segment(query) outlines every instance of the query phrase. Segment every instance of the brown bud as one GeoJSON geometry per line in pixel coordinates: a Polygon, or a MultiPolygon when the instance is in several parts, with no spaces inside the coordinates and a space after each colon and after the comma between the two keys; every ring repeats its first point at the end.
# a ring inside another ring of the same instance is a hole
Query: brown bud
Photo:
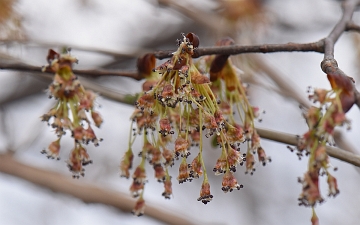
{"type": "Polygon", "coordinates": [[[205,75],[197,74],[196,76],[192,76],[191,79],[192,83],[199,84],[206,84],[210,83],[210,79],[206,76],[205,75]]]}
{"type": "Polygon", "coordinates": [[[229,55],[217,55],[212,62],[210,68],[210,81],[215,81],[220,77],[221,73],[221,71],[224,67],[229,57],[229,55]]]}
{"type": "Polygon", "coordinates": [[[340,99],[342,106],[343,110],[345,113],[351,109],[351,108],[354,104],[356,100],[355,95],[355,90],[353,82],[349,77],[344,74],[341,70],[337,68],[334,68],[327,73],[327,77],[333,89],[341,89],[342,91],[340,94],[340,99]]]}
{"type": "Polygon", "coordinates": [[[192,44],[194,48],[197,48],[199,45],[199,37],[195,34],[191,32],[186,35],[186,36],[192,44]]]}
{"type": "Polygon", "coordinates": [[[155,67],[156,60],[154,54],[150,53],[149,53],[145,55],[139,58],[138,57],[137,66],[139,74],[143,77],[148,77],[151,73],[152,71],[155,67]]]}
{"type": "Polygon", "coordinates": [[[51,64],[51,63],[54,59],[58,59],[60,56],[61,55],[52,49],[49,49],[48,53],[47,58],[48,63],[51,64]]]}

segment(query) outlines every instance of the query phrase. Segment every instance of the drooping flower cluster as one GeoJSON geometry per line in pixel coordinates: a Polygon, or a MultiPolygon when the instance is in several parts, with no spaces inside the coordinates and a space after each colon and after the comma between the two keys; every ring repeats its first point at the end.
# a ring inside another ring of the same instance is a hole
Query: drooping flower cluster
{"type": "Polygon", "coordinates": [[[337,67],[331,67],[326,70],[328,78],[332,87],[332,90],[317,89],[308,91],[314,92],[309,95],[309,99],[318,104],[318,106],[313,106],[303,113],[309,129],[299,140],[297,147],[297,154],[301,160],[303,153],[309,156],[308,169],[303,178],[299,178],[299,181],[302,185],[302,192],[298,200],[300,205],[313,207],[313,216],[312,220],[313,224],[318,224],[318,219],[314,210],[315,205],[324,201],[321,195],[319,185],[319,176],[323,175],[327,175],[328,190],[329,188],[328,196],[336,196],[339,192],[336,178],[330,174],[330,170],[329,157],[326,152],[326,148],[327,144],[333,144],[333,136],[335,127],[347,124],[350,130],[350,122],[346,119],[345,114],[355,102],[353,82],[349,77],[343,75],[337,67]]]}
{"type": "MultiPolygon", "coordinates": [[[[199,39],[194,33],[189,33],[178,40],[178,49],[173,54],[172,58],[159,66],[155,67],[155,57],[151,54],[146,55],[138,60],[138,66],[139,72],[146,80],[143,85],[143,90],[136,103],[136,109],[131,117],[133,126],[130,134],[129,147],[122,160],[120,166],[122,176],[129,178],[134,154],[131,147],[138,135],[143,135],[143,147],[139,155],[142,159],[132,176],[133,180],[130,190],[134,197],[138,197],[138,204],[145,208],[143,196],[146,179],[145,164],[146,160],[153,167],[156,180],[165,184],[163,196],[168,199],[172,194],[172,188],[171,177],[168,172],[168,167],[174,165],[175,160],[180,160],[177,179],[180,184],[203,176],[203,181],[198,200],[206,204],[212,200],[213,196],[210,191],[210,187],[203,157],[203,138],[212,139],[221,149],[221,154],[213,169],[216,175],[223,174],[222,189],[225,193],[244,187],[236,181],[234,174],[238,165],[246,164],[246,171],[252,174],[255,170],[254,166],[255,162],[254,154],[258,154],[259,161],[264,165],[271,159],[266,155],[260,144],[260,139],[254,127],[254,121],[258,114],[258,108],[251,106],[246,95],[246,90],[228,56],[222,56],[210,57],[205,60],[205,64],[194,64],[192,56],[199,43],[199,39]],[[247,141],[248,149],[246,153],[241,154],[239,145],[247,141]],[[193,154],[192,146],[199,149],[192,161],[188,160],[193,154]],[[208,68],[200,73],[198,68],[208,68]],[[234,114],[237,114],[240,121],[236,120],[234,114]],[[203,75],[210,72],[210,76],[203,75]]],[[[136,215],[142,215],[143,208],[132,211],[136,215]]]]}
{"type": "Polygon", "coordinates": [[[47,59],[49,64],[44,69],[55,73],[54,79],[51,85],[49,86],[50,98],[55,98],[57,102],[54,107],[50,109],[48,113],[44,114],[41,119],[54,129],[58,138],[50,144],[48,148],[43,150],[42,153],[47,155],[48,158],[59,159],[60,143],[61,138],[69,131],[74,141],[74,147],[71,152],[67,164],[75,179],[80,176],[84,176],[84,170],[83,166],[87,165],[92,162],[87,151],[84,146],[91,142],[97,147],[100,141],[95,134],[88,116],[91,115],[94,125],[98,127],[102,124],[102,119],[99,113],[94,110],[96,95],[91,91],[87,90],[86,91],[72,71],[72,64],[78,60],[69,54],[60,54],[50,49],[47,59]]]}

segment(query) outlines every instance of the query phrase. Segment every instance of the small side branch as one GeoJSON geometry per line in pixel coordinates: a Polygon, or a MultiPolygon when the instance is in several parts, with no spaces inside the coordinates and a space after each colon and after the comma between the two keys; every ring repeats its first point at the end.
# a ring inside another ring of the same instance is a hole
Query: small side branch
{"type": "MultiPolygon", "coordinates": [[[[80,70],[74,69],[73,71],[75,75],[90,76],[94,77],[105,76],[113,76],[126,77],[131,78],[137,80],[142,80],[143,78],[136,72],[138,71],[126,71],[104,70],[91,69],[87,70],[80,70]]],[[[13,63],[9,64],[0,62],[0,69],[3,70],[10,70],[28,72],[41,72],[43,67],[28,65],[21,63],[13,63]]],[[[49,69],[47,69],[43,72],[53,74],[55,73],[49,69]]]]}
{"type": "MultiPolygon", "coordinates": [[[[260,136],[266,139],[267,139],[291,145],[297,145],[299,137],[298,136],[280,132],[259,128],[257,128],[257,131],[260,136]]],[[[326,150],[329,156],[333,157],[356,166],[360,168],[360,156],[346,151],[339,148],[330,146],[326,146],[326,150]]]]}

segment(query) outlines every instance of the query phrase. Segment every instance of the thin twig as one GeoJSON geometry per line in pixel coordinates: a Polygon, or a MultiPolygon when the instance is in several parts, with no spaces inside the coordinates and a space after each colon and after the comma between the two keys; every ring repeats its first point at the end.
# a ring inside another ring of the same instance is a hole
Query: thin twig
{"type": "Polygon", "coordinates": [[[88,47],[76,45],[68,43],[50,42],[41,41],[37,40],[17,40],[5,39],[1,39],[0,44],[9,46],[20,45],[26,45],[27,47],[52,48],[69,48],[73,50],[81,51],[100,54],[104,55],[111,56],[114,58],[133,58],[145,53],[149,52],[149,49],[143,49],[145,48],[139,49],[131,49],[127,48],[126,52],[123,53],[111,50],[106,49],[87,46],[88,47]]]}
{"type": "MultiPolygon", "coordinates": [[[[135,200],[131,198],[127,194],[94,185],[70,178],[58,173],[45,170],[24,164],[15,159],[11,154],[2,154],[0,157],[0,172],[15,176],[26,180],[42,187],[47,188],[55,192],[71,195],[81,200],[86,203],[99,203],[115,207],[117,209],[128,212],[131,211],[135,204],[135,200]]],[[[182,216],[175,210],[171,213],[169,209],[165,210],[148,202],[145,214],[164,223],[177,225],[188,224],[206,224],[196,221],[188,216],[182,216]]]]}
{"type": "MultiPolygon", "coordinates": [[[[292,145],[297,145],[299,137],[298,136],[285,133],[281,132],[264,129],[260,128],[256,128],[257,131],[260,136],[266,139],[267,139],[287,144],[292,145]]],[[[326,150],[329,156],[333,157],[356,166],[360,168],[360,156],[347,151],[343,150],[339,148],[330,146],[326,146],[326,150]]]]}
{"type": "MultiPolygon", "coordinates": [[[[287,52],[313,52],[324,53],[324,44],[323,40],[311,43],[297,43],[275,44],[249,45],[237,45],[214,47],[210,47],[198,48],[194,50],[194,58],[206,55],[222,54],[225,55],[236,55],[246,53],[264,53],[287,52]]],[[[154,52],[155,58],[162,59],[172,57],[173,50],[168,50],[166,51],[158,51],[154,52]]]]}
{"type": "MultiPolygon", "coordinates": [[[[104,76],[116,76],[132,78],[132,79],[139,80],[144,79],[135,71],[126,71],[104,70],[92,69],[86,70],[82,70],[74,69],[73,71],[76,75],[89,76],[95,77],[104,76]]],[[[28,72],[41,72],[43,67],[38,66],[34,66],[21,63],[1,63],[0,61],[0,69],[5,70],[10,70],[28,72]]],[[[53,74],[55,73],[49,69],[47,69],[43,72],[53,74]]]]}
{"type": "MultiPolygon", "coordinates": [[[[79,79],[81,83],[85,88],[93,91],[100,94],[100,95],[105,97],[110,100],[117,101],[115,102],[123,103],[131,105],[135,105],[134,104],[137,98],[137,95],[125,94],[121,93],[116,90],[106,87],[90,80],[85,78],[79,77],[79,79]]],[[[34,76],[50,82],[53,78],[47,74],[44,74],[40,73],[34,76]]]]}

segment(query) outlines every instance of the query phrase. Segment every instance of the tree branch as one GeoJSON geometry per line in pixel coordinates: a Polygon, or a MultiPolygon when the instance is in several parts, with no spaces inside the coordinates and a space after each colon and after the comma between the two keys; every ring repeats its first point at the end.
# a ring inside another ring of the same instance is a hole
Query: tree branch
{"type": "Polygon", "coordinates": [[[360,2],[359,0],[345,0],[347,1],[343,1],[342,5],[343,9],[343,13],[342,17],[338,23],[335,26],[328,36],[324,39],[325,44],[324,49],[325,54],[324,55],[324,60],[329,60],[334,59],[334,46],[337,41],[344,31],[346,31],[348,23],[351,22],[351,19],[356,7],[360,2]]]}
{"type": "Polygon", "coordinates": [[[8,46],[12,46],[15,44],[25,45],[27,47],[49,48],[56,48],[60,49],[65,48],[71,48],[69,49],[80,51],[100,54],[110,56],[114,58],[133,58],[138,56],[139,55],[149,52],[149,49],[143,49],[145,48],[139,49],[135,48],[130,50],[127,46],[128,52],[124,53],[119,52],[106,49],[99,48],[87,46],[88,47],[76,45],[68,43],[51,42],[47,42],[35,40],[17,40],[5,39],[1,39],[0,44],[8,46]]]}
{"type": "MultiPolygon", "coordinates": [[[[57,192],[70,195],[79,199],[86,203],[99,203],[111,206],[122,211],[130,212],[135,204],[135,200],[131,198],[127,194],[100,187],[95,185],[86,183],[83,181],[75,180],[58,173],[45,170],[24,164],[18,161],[10,154],[2,154],[0,157],[0,172],[21,178],[40,186],[51,190],[57,192]]],[[[171,212],[167,210],[156,207],[150,203],[147,203],[145,214],[164,223],[177,225],[188,224],[205,224],[188,217],[188,215],[182,217],[177,211],[171,212]]]]}
{"type": "MultiPolygon", "coordinates": [[[[211,47],[199,48],[195,49],[193,57],[195,58],[206,55],[222,54],[225,55],[235,55],[245,53],[264,53],[287,52],[313,52],[324,53],[324,44],[323,40],[311,43],[298,43],[276,44],[250,45],[245,46],[243,45],[236,45],[215,47],[211,47]]],[[[172,56],[173,50],[166,51],[158,51],[154,52],[155,58],[161,59],[168,58],[172,56]]]]}
{"type": "MultiPolygon", "coordinates": [[[[104,70],[98,70],[94,69],[84,70],[80,70],[74,69],[73,71],[76,75],[89,76],[95,77],[104,76],[115,76],[126,77],[131,78],[137,80],[141,80],[144,78],[139,75],[137,71],[126,71],[104,70]]],[[[0,69],[3,70],[10,70],[28,72],[41,72],[43,67],[29,65],[22,63],[4,63],[0,62],[0,69]]],[[[43,72],[53,74],[55,73],[49,69],[47,69],[43,72]]]]}
{"type": "MultiPolygon", "coordinates": [[[[87,89],[89,89],[95,92],[100,94],[102,96],[106,97],[107,99],[126,104],[130,105],[134,105],[134,104],[137,99],[137,95],[125,94],[118,92],[118,91],[104,86],[85,78],[79,77],[79,79],[82,85],[87,89]]],[[[53,78],[47,74],[40,73],[34,76],[38,77],[44,80],[46,80],[50,82],[54,79],[53,78]]]]}
{"type": "MultiPolygon", "coordinates": [[[[260,128],[256,128],[257,131],[260,136],[266,139],[267,139],[291,145],[297,145],[299,137],[298,136],[285,133],[281,132],[264,129],[260,128]]],[[[328,155],[330,156],[351,164],[355,166],[360,167],[360,156],[346,151],[339,148],[330,146],[326,146],[326,150],[328,155]]]]}

